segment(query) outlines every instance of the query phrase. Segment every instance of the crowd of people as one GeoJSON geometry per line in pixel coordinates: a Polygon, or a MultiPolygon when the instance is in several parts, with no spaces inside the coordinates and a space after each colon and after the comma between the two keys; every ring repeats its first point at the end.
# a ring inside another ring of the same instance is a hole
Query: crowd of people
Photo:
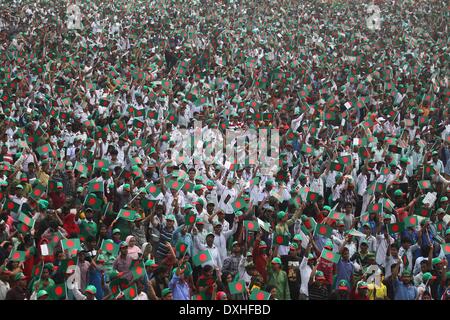
{"type": "Polygon", "coordinates": [[[338,1],[258,1],[228,0],[221,1],[99,0],[73,2],[70,11],[63,0],[3,0],[0,9],[0,300],[423,300],[450,300],[450,219],[449,210],[450,182],[449,61],[448,4],[444,1],[378,1],[380,28],[373,27],[368,4],[356,0],[338,1]],[[227,130],[265,129],[279,132],[279,166],[272,175],[262,171],[263,163],[235,163],[229,159],[209,163],[179,153],[178,129],[194,133],[194,120],[225,135],[227,130]]]}

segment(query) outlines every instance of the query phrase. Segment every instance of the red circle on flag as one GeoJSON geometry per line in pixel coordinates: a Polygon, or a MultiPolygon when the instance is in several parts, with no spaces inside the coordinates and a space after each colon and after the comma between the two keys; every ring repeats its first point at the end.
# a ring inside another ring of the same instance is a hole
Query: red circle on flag
{"type": "Polygon", "coordinates": [[[95,190],[99,190],[100,189],[100,185],[97,183],[96,182],[93,186],[94,191],[95,190]]]}
{"type": "Polygon", "coordinates": [[[327,231],[326,227],[322,226],[319,228],[319,233],[321,234],[325,234],[327,231]]]}
{"type": "Polygon", "coordinates": [[[150,202],[147,202],[147,208],[152,208],[154,203],[152,201],[148,201],[150,202]]]}
{"type": "Polygon", "coordinates": [[[131,288],[129,291],[129,295],[132,297],[134,297],[136,293],[134,288],[131,288]]]}
{"type": "Polygon", "coordinates": [[[446,244],[444,247],[444,251],[446,252],[450,252],[450,245],[446,244]]]}
{"type": "Polygon", "coordinates": [[[237,208],[241,208],[241,203],[240,202],[236,202],[235,207],[237,208]]]}
{"type": "Polygon", "coordinates": [[[372,209],[375,211],[378,211],[379,210],[379,206],[380,205],[377,204],[373,205],[372,209]]]}
{"type": "Polygon", "coordinates": [[[416,224],[416,218],[412,217],[414,218],[410,218],[410,224],[416,224]]]}
{"type": "Polygon", "coordinates": [[[28,226],[24,225],[23,226],[22,224],[21,229],[23,232],[27,232],[28,230],[28,226]]]}
{"type": "Polygon", "coordinates": [[[186,250],[186,245],[182,244],[180,246],[180,252],[185,252],[186,250]]]}
{"type": "Polygon", "coordinates": [[[135,272],[140,275],[141,274],[143,273],[143,270],[141,266],[137,266],[135,272]]]}
{"type": "Polygon", "coordinates": [[[327,252],[325,256],[327,257],[325,258],[332,259],[334,258],[334,254],[331,252],[327,252]]]}
{"type": "Polygon", "coordinates": [[[47,146],[44,146],[42,149],[43,152],[48,152],[48,150],[49,150],[47,146]]]}
{"type": "Polygon", "coordinates": [[[57,296],[59,296],[63,294],[63,288],[59,286],[55,288],[55,291],[54,291],[57,296]]]}
{"type": "Polygon", "coordinates": [[[199,260],[202,262],[207,260],[207,255],[203,253],[199,255],[199,260]]]}
{"type": "Polygon", "coordinates": [[[341,165],[339,164],[336,165],[336,170],[341,170],[341,165]]]}
{"type": "Polygon", "coordinates": [[[241,291],[243,288],[242,283],[238,282],[239,283],[236,283],[235,287],[236,291],[241,291]]]}
{"type": "Polygon", "coordinates": [[[149,192],[153,193],[156,192],[156,188],[157,187],[153,186],[149,188],[149,192]]]}
{"type": "Polygon", "coordinates": [[[307,147],[306,150],[307,153],[311,153],[312,151],[313,150],[309,147],[307,147]]]}
{"type": "Polygon", "coordinates": [[[9,202],[7,206],[8,209],[14,209],[14,203],[13,202],[9,202]]]}
{"type": "Polygon", "coordinates": [[[124,211],[123,214],[124,217],[129,217],[130,216],[130,212],[128,211],[124,211]]]}
{"type": "Polygon", "coordinates": [[[256,299],[259,300],[264,300],[264,293],[260,292],[256,294],[256,299]]]}
{"type": "Polygon", "coordinates": [[[25,217],[24,219],[24,223],[27,224],[31,223],[30,222],[30,218],[29,217],[25,217]]]}
{"type": "Polygon", "coordinates": [[[254,224],[251,222],[248,223],[248,228],[251,229],[255,228],[254,227],[254,224]]]}
{"type": "Polygon", "coordinates": [[[90,198],[88,202],[89,205],[95,205],[96,203],[96,199],[94,198],[90,198]]]}
{"type": "Polygon", "coordinates": [[[427,216],[428,212],[426,209],[423,209],[421,212],[422,216],[427,216]]]}
{"type": "Polygon", "coordinates": [[[310,197],[311,200],[315,200],[316,199],[316,195],[315,194],[311,194],[310,197]]]}
{"type": "Polygon", "coordinates": [[[112,251],[114,248],[113,244],[111,243],[107,243],[105,247],[107,251],[112,251]]]}
{"type": "Polygon", "coordinates": [[[20,258],[20,254],[17,252],[16,251],[13,255],[13,259],[19,259],[20,258]]]}
{"type": "Polygon", "coordinates": [[[395,225],[392,226],[392,231],[396,232],[397,231],[399,230],[399,226],[395,224],[395,225]]]}
{"type": "Polygon", "coordinates": [[[350,158],[344,157],[343,160],[344,163],[348,163],[349,159],[350,158]]]}
{"type": "Polygon", "coordinates": [[[67,240],[66,244],[68,248],[69,247],[73,247],[74,246],[74,242],[71,240],[67,240]]]}

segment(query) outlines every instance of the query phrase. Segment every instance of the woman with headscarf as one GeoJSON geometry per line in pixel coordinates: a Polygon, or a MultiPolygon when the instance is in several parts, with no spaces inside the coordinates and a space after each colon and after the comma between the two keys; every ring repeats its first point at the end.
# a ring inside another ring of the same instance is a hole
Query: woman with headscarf
{"type": "Polygon", "coordinates": [[[143,253],[142,252],[140,248],[136,245],[136,240],[134,236],[130,235],[126,237],[126,242],[128,245],[128,255],[134,260],[135,260],[139,259],[139,255],[143,253]]]}

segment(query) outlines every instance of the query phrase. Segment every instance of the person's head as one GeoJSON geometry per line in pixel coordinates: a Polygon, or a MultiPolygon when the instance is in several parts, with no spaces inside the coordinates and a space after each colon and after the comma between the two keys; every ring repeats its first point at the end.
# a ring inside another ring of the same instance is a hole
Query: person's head
{"type": "Polygon", "coordinates": [[[368,252],[368,245],[367,241],[363,240],[362,242],[361,240],[360,248],[360,252],[364,254],[367,254],[368,252]]]}
{"type": "Polygon", "coordinates": [[[175,218],[175,216],[171,214],[170,214],[166,216],[166,224],[167,228],[172,229],[170,228],[174,228],[175,218]]]}
{"type": "Polygon", "coordinates": [[[28,280],[27,276],[25,276],[21,271],[14,276],[14,280],[17,286],[21,287],[22,288],[26,288],[27,284],[27,280],[28,280]]]}
{"type": "Polygon", "coordinates": [[[209,278],[213,276],[214,270],[212,266],[211,265],[208,265],[204,266],[202,271],[204,276],[209,277],[209,278]]]}
{"type": "Polygon", "coordinates": [[[271,264],[274,271],[280,271],[281,269],[282,263],[280,258],[278,257],[276,257],[272,259],[271,264]]]}
{"type": "Polygon", "coordinates": [[[96,287],[92,285],[88,285],[85,290],[85,294],[87,298],[87,300],[94,300],[96,295],[97,291],[96,287]]]}
{"type": "Polygon", "coordinates": [[[218,291],[216,295],[216,300],[228,300],[227,294],[223,291],[218,291]]]}
{"type": "Polygon", "coordinates": [[[145,267],[147,271],[148,272],[152,272],[150,273],[156,272],[154,271],[158,268],[158,264],[154,261],[156,260],[150,259],[145,262],[145,267]]]}
{"type": "Polygon", "coordinates": [[[412,244],[412,240],[408,237],[403,237],[401,241],[401,246],[406,250],[408,250],[412,244]]]}
{"type": "Polygon", "coordinates": [[[350,202],[346,202],[344,206],[345,210],[346,215],[347,214],[351,214],[353,209],[353,207],[351,203],[350,202]]]}
{"type": "Polygon", "coordinates": [[[49,296],[48,292],[45,290],[39,290],[36,295],[36,299],[39,300],[47,300],[49,296]]]}
{"type": "Polygon", "coordinates": [[[222,223],[221,223],[218,221],[217,220],[214,224],[214,232],[217,236],[218,235],[221,233],[222,229],[222,223]]]}
{"type": "Polygon", "coordinates": [[[338,286],[336,292],[338,300],[344,300],[348,299],[350,290],[348,281],[346,280],[340,280],[338,284],[338,286]]]}
{"type": "Polygon", "coordinates": [[[439,271],[437,272],[441,272],[443,268],[444,264],[442,259],[438,257],[432,259],[432,265],[433,269],[439,271]]]}
{"type": "Polygon", "coordinates": [[[215,237],[214,233],[208,233],[206,237],[206,243],[208,247],[212,247],[214,243],[214,239],[215,237]]]}
{"type": "Polygon", "coordinates": [[[232,283],[233,281],[233,276],[230,272],[226,271],[225,270],[222,274],[221,279],[223,284],[227,285],[228,283],[232,283]]]}
{"type": "Polygon", "coordinates": [[[122,256],[126,256],[128,253],[128,247],[129,247],[127,243],[123,241],[123,242],[120,243],[120,253],[122,256]]]}
{"type": "Polygon", "coordinates": [[[349,259],[349,249],[346,247],[345,246],[342,250],[342,258],[344,261],[348,261],[349,259]]]}
{"type": "Polygon", "coordinates": [[[337,221],[336,225],[338,230],[340,233],[344,233],[345,229],[345,225],[343,221],[342,220],[338,220],[340,221],[337,221]]]}
{"type": "Polygon", "coordinates": [[[279,211],[277,214],[278,221],[282,223],[286,222],[288,220],[288,216],[287,212],[283,211],[279,211]]]}
{"type": "Polygon", "coordinates": [[[88,221],[89,219],[89,221],[93,219],[94,214],[92,209],[91,208],[87,208],[85,211],[85,216],[88,221]]]}
{"type": "Polygon", "coordinates": [[[404,270],[401,275],[401,281],[406,285],[410,284],[412,279],[411,272],[407,270],[404,270]]]}
{"type": "Polygon", "coordinates": [[[320,270],[318,270],[315,275],[315,279],[314,279],[317,284],[322,285],[326,282],[326,279],[323,272],[320,270]]]}
{"type": "Polygon", "coordinates": [[[133,248],[136,244],[136,239],[135,237],[130,235],[130,236],[127,237],[126,240],[127,243],[129,248],[133,248]]]}
{"type": "Polygon", "coordinates": [[[232,253],[236,255],[242,254],[241,253],[241,249],[240,245],[238,241],[234,241],[232,245],[232,253]]]}
{"type": "Polygon", "coordinates": [[[391,245],[391,256],[394,257],[398,257],[398,246],[394,243],[392,244],[391,245]]]}
{"type": "Polygon", "coordinates": [[[272,285],[268,285],[266,286],[266,290],[269,294],[270,292],[270,300],[276,299],[277,294],[277,290],[276,286],[272,285]]]}
{"type": "Polygon", "coordinates": [[[114,242],[119,242],[121,239],[121,233],[120,229],[116,228],[114,230],[113,228],[112,237],[114,242]]]}
{"type": "Polygon", "coordinates": [[[363,297],[367,296],[368,294],[368,284],[366,282],[362,281],[360,281],[357,285],[358,294],[363,297]]]}
{"type": "Polygon", "coordinates": [[[217,213],[217,216],[219,221],[223,221],[225,217],[225,214],[223,210],[219,210],[217,213]]]}
{"type": "Polygon", "coordinates": [[[364,223],[363,228],[363,233],[368,236],[371,234],[371,228],[369,223],[364,223]]]}

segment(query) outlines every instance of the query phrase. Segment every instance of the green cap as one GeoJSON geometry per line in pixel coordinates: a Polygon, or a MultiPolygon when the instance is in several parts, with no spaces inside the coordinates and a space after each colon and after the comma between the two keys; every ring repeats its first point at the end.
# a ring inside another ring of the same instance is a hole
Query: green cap
{"type": "Polygon", "coordinates": [[[301,235],[302,234],[295,234],[293,238],[293,240],[299,241],[303,241],[303,239],[301,235]]]}
{"type": "Polygon", "coordinates": [[[152,266],[156,265],[157,266],[156,262],[154,262],[156,261],[152,259],[148,259],[145,263],[146,268],[148,266],[152,266]]]}
{"type": "Polygon", "coordinates": [[[194,186],[194,191],[198,191],[203,189],[205,187],[203,185],[199,184],[194,186]]]}
{"type": "Polygon", "coordinates": [[[278,219],[280,219],[280,220],[284,218],[285,217],[287,213],[284,211],[279,211],[277,214],[278,219]]]}
{"type": "Polygon", "coordinates": [[[403,196],[403,194],[402,190],[398,189],[394,192],[395,197],[396,196],[403,196]]]}
{"type": "Polygon", "coordinates": [[[200,217],[197,217],[195,223],[198,224],[204,224],[204,220],[200,217]]]}
{"type": "Polygon", "coordinates": [[[411,276],[411,272],[407,270],[405,270],[402,272],[402,276],[411,276]]]}
{"type": "Polygon", "coordinates": [[[215,185],[214,181],[210,180],[209,179],[206,183],[207,186],[213,186],[211,187],[215,186],[215,185]]]}
{"type": "Polygon", "coordinates": [[[272,259],[271,263],[273,264],[277,264],[281,265],[282,263],[280,258],[278,257],[276,257],[272,259]]]}
{"type": "Polygon", "coordinates": [[[173,292],[172,291],[170,288],[164,288],[161,292],[162,297],[164,297],[173,292]]]}
{"type": "Polygon", "coordinates": [[[77,188],[77,192],[83,192],[84,190],[85,189],[81,186],[77,188]]]}
{"type": "Polygon", "coordinates": [[[430,272],[427,272],[422,275],[422,280],[425,282],[431,279],[432,279],[433,276],[432,275],[430,272]]]}
{"type": "Polygon", "coordinates": [[[294,250],[298,249],[298,244],[296,243],[291,243],[290,245],[290,249],[294,249],[294,250]]]}
{"type": "Polygon", "coordinates": [[[433,258],[432,261],[432,265],[435,265],[441,263],[442,261],[440,258],[436,257],[437,258],[433,258]]]}
{"type": "Polygon", "coordinates": [[[14,278],[15,281],[24,280],[22,279],[27,279],[27,277],[21,272],[20,272],[16,274],[14,278]]]}
{"type": "Polygon", "coordinates": [[[36,296],[38,299],[44,296],[48,296],[48,292],[45,290],[39,290],[36,296]]]}
{"type": "Polygon", "coordinates": [[[24,187],[20,184],[16,185],[17,190],[18,189],[22,189],[23,191],[24,187]]]}
{"type": "Polygon", "coordinates": [[[112,234],[121,233],[121,230],[119,228],[115,228],[115,230],[114,228],[112,234]]]}
{"type": "Polygon", "coordinates": [[[322,271],[318,270],[316,273],[315,277],[317,278],[315,279],[319,278],[323,278],[324,280],[325,276],[324,278],[324,273],[322,271]]]}
{"type": "Polygon", "coordinates": [[[90,293],[94,295],[95,295],[97,291],[96,287],[92,285],[88,285],[85,290],[86,293],[90,293]]]}
{"type": "Polygon", "coordinates": [[[331,211],[331,207],[327,205],[326,204],[323,208],[324,210],[331,211]]]}
{"type": "Polygon", "coordinates": [[[235,212],[235,217],[239,217],[243,215],[243,212],[239,210],[235,212]]]}
{"type": "Polygon", "coordinates": [[[185,210],[189,209],[193,209],[193,206],[190,204],[186,204],[184,207],[185,210]]]}
{"type": "Polygon", "coordinates": [[[166,216],[166,220],[169,220],[176,221],[175,216],[172,214],[170,214],[166,216]]]}
{"type": "Polygon", "coordinates": [[[57,182],[56,186],[58,189],[63,188],[63,183],[61,182],[57,182]]]}
{"type": "Polygon", "coordinates": [[[450,228],[449,228],[445,231],[445,235],[449,235],[450,233],[450,228]]]}
{"type": "Polygon", "coordinates": [[[124,184],[123,187],[124,190],[130,190],[130,184],[124,184]]]}
{"type": "Polygon", "coordinates": [[[274,181],[272,180],[267,180],[265,184],[268,186],[273,186],[274,185],[274,181]]]}
{"type": "Polygon", "coordinates": [[[408,158],[406,157],[401,157],[400,160],[400,162],[405,163],[409,162],[408,161],[408,158]]]}
{"type": "Polygon", "coordinates": [[[444,202],[448,201],[448,197],[446,196],[444,196],[440,198],[440,202],[444,202]]]}
{"type": "Polygon", "coordinates": [[[44,200],[42,199],[38,201],[38,204],[39,208],[43,209],[47,209],[49,204],[47,200],[44,200]]]}

